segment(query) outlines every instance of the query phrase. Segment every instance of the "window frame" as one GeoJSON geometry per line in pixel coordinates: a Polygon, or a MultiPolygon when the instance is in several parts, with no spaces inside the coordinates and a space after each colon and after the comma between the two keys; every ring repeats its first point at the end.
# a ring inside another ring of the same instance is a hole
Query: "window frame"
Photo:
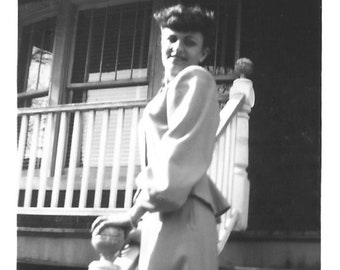
{"type": "MultiPolygon", "coordinates": [[[[36,23],[42,23],[44,20],[54,18],[55,20],[55,25],[53,43],[52,58],[50,76],[50,82],[49,86],[47,90],[38,90],[29,92],[25,91],[19,91],[17,88],[17,102],[19,107],[25,107],[32,102],[33,99],[43,97],[49,97],[50,92],[51,88],[52,77],[54,64],[54,57],[56,49],[56,41],[57,19],[57,11],[53,5],[52,9],[45,10],[45,9],[41,10],[37,10],[29,15],[19,20],[18,27],[18,51],[21,46],[23,36],[23,29],[28,26],[32,25],[36,23]]],[[[25,71],[25,80],[22,84],[27,85],[28,76],[29,72],[29,64],[27,61],[25,71]]],[[[24,90],[25,87],[22,89],[20,90],[24,90]]]]}
{"type": "MultiPolygon", "coordinates": [[[[72,73],[74,65],[76,44],[77,28],[79,14],[81,11],[122,5],[123,4],[128,4],[142,2],[149,2],[151,5],[151,12],[153,12],[155,0],[105,0],[94,1],[88,0],[71,0],[76,6],[74,25],[72,32],[72,42],[70,52],[69,68],[67,76],[66,90],[68,98],[68,103],[72,103],[72,93],[77,92],[83,92],[85,96],[87,90],[92,90],[112,88],[135,86],[147,86],[147,100],[152,99],[152,83],[153,79],[152,75],[154,68],[154,62],[152,52],[155,48],[155,36],[153,35],[154,23],[151,17],[150,20],[150,26],[151,30],[149,36],[147,62],[147,73],[145,78],[140,78],[124,79],[95,82],[84,82],[78,83],[72,82],[72,73]]],[[[85,97],[83,97],[82,101],[85,101],[85,97]]]]}

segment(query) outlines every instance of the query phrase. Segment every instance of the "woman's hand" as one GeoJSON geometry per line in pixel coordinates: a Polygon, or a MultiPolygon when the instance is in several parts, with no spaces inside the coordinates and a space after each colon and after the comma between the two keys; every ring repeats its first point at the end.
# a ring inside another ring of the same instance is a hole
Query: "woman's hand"
{"type": "Polygon", "coordinates": [[[101,233],[105,228],[110,227],[118,227],[123,229],[129,232],[132,228],[131,219],[129,212],[124,212],[122,213],[116,213],[112,215],[108,216],[99,216],[92,224],[91,229],[92,235],[96,235],[101,233]]]}

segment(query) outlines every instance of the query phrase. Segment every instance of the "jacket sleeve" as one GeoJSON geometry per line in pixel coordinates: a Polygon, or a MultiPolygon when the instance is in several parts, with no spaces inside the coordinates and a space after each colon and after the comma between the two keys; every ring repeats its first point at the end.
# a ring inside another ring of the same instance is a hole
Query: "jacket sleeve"
{"type": "Polygon", "coordinates": [[[192,66],[179,73],[167,90],[167,118],[168,128],[162,137],[159,146],[159,155],[157,164],[147,166],[137,177],[137,181],[143,183],[141,187],[141,192],[137,199],[140,204],[149,211],[172,211],[178,209],[184,204],[192,189],[207,171],[211,161],[217,127],[219,122],[219,112],[217,100],[216,84],[213,77],[206,71],[202,68],[196,66],[192,66]]]}

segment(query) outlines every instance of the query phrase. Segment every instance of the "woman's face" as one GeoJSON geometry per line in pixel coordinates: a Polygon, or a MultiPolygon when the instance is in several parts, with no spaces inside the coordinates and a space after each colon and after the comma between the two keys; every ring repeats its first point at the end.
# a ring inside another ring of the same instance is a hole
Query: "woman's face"
{"type": "Polygon", "coordinates": [[[174,77],[182,70],[188,66],[192,65],[196,65],[202,62],[206,57],[208,53],[208,49],[203,48],[203,35],[199,32],[179,32],[172,30],[169,28],[161,28],[161,44],[162,62],[165,69],[165,76],[168,76],[169,79],[174,77]]]}

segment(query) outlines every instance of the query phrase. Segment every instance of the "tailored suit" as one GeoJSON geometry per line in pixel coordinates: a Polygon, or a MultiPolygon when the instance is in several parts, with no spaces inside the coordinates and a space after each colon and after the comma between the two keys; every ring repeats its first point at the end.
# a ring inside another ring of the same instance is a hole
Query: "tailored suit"
{"type": "Polygon", "coordinates": [[[216,132],[219,122],[219,110],[217,98],[216,84],[212,75],[200,66],[192,65],[184,69],[164,87],[157,94],[146,107],[139,126],[139,133],[142,162],[142,169],[136,180],[139,191],[136,200],[149,210],[142,218],[141,227],[142,231],[139,270],[218,270],[216,218],[229,208],[228,204],[212,182],[206,172],[211,162],[216,132]]]}

